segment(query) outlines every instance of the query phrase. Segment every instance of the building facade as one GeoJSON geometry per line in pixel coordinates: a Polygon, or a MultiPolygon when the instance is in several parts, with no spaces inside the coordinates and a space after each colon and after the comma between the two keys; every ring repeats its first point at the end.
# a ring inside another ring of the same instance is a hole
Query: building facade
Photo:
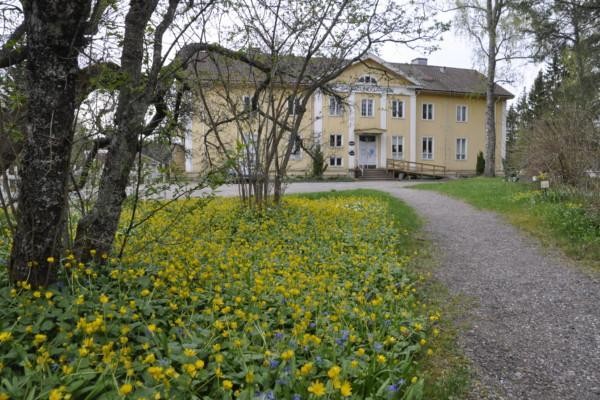
{"type": "MultiPolygon", "coordinates": [[[[317,90],[307,103],[300,131],[302,139],[320,145],[327,164],[326,175],[353,175],[357,169],[385,168],[389,160],[404,160],[409,162],[443,166],[450,173],[474,174],[478,152],[485,151],[485,77],[474,70],[427,65],[426,59],[416,59],[410,64],[389,63],[375,56],[371,56],[348,67],[329,85],[329,95],[317,90]]],[[[204,162],[207,156],[206,141],[207,124],[201,113],[194,113],[189,125],[185,143],[187,155],[185,171],[190,174],[197,174],[205,167],[204,162]]],[[[506,123],[506,102],[513,94],[496,85],[496,164],[498,173],[502,172],[502,159],[505,155],[506,123]]],[[[288,166],[288,175],[306,175],[311,172],[312,159],[299,148],[294,150],[288,166]]],[[[248,101],[250,91],[240,87],[235,93],[243,107],[248,101]]],[[[229,135],[232,147],[238,134],[233,126],[229,135]]],[[[227,108],[217,101],[210,101],[214,107],[227,108]]]]}

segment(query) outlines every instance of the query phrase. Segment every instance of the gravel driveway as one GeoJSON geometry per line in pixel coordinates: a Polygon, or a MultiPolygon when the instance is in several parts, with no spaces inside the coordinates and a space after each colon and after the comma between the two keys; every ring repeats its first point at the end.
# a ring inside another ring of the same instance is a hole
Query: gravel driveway
{"type": "MultiPolygon", "coordinates": [[[[471,297],[478,306],[464,311],[470,327],[458,340],[465,353],[472,361],[479,381],[471,399],[566,400],[585,400],[600,399],[600,279],[583,273],[556,251],[545,249],[535,239],[525,236],[494,213],[477,210],[464,203],[433,192],[407,188],[414,182],[341,182],[337,183],[297,183],[289,185],[287,193],[365,188],[387,191],[413,207],[426,220],[425,231],[438,248],[442,258],[440,268],[436,271],[437,278],[454,293],[471,297]]],[[[238,191],[232,186],[220,188],[220,195],[235,195],[238,191]]]]}
{"type": "Polygon", "coordinates": [[[473,398],[506,399],[583,400],[600,399],[600,280],[583,274],[556,252],[543,249],[537,241],[525,236],[494,213],[477,210],[464,203],[433,192],[385,186],[381,188],[398,197],[416,209],[426,221],[425,231],[440,250],[442,264],[436,273],[439,280],[449,287],[452,292],[473,297],[480,306],[468,311],[470,327],[461,337],[460,341],[465,353],[473,362],[478,378],[491,394],[476,393],[473,398]]]}

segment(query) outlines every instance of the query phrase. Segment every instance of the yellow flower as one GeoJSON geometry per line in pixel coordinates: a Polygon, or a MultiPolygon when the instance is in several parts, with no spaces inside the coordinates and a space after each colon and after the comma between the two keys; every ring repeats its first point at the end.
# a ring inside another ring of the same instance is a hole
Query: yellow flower
{"type": "Polygon", "coordinates": [[[285,351],[281,354],[281,358],[284,360],[289,360],[294,357],[294,351],[290,349],[285,351]]]}
{"type": "Polygon", "coordinates": [[[44,334],[36,334],[34,337],[34,342],[37,346],[38,345],[46,341],[47,340],[47,336],[44,334]]]}
{"type": "Polygon", "coordinates": [[[226,390],[231,390],[233,386],[233,385],[232,381],[228,380],[224,380],[222,383],[223,388],[226,390]]]}
{"type": "Polygon", "coordinates": [[[415,376],[411,378],[411,383],[414,384],[418,382],[418,377],[415,376]]]}
{"type": "Polygon", "coordinates": [[[184,355],[188,356],[189,357],[194,357],[196,355],[196,351],[192,349],[186,348],[184,351],[184,355]]]}
{"type": "Polygon", "coordinates": [[[318,397],[324,396],[326,394],[326,390],[325,385],[321,382],[317,380],[312,383],[308,388],[308,392],[313,394],[318,397]]]}
{"type": "Polygon", "coordinates": [[[0,343],[2,343],[10,341],[12,338],[12,333],[7,331],[2,331],[4,332],[0,332],[0,343]]]}
{"type": "Polygon", "coordinates": [[[248,371],[245,377],[245,379],[246,383],[251,384],[254,382],[255,378],[253,371],[248,371]]]}
{"type": "Polygon", "coordinates": [[[41,296],[41,292],[39,291],[34,291],[33,294],[32,294],[34,298],[40,298],[41,296]]]}
{"type": "Polygon", "coordinates": [[[141,296],[145,297],[149,295],[150,293],[151,292],[147,289],[143,289],[140,294],[141,294],[141,296]]]}
{"type": "Polygon", "coordinates": [[[380,354],[380,355],[377,356],[377,362],[381,363],[382,364],[386,362],[387,360],[385,356],[380,354]]]}
{"type": "Polygon", "coordinates": [[[197,360],[194,364],[197,369],[203,369],[205,365],[204,361],[202,360],[197,360]]]}
{"type": "Polygon", "coordinates": [[[105,304],[109,301],[109,297],[107,295],[103,294],[101,294],[99,298],[100,303],[105,304]]]}
{"type": "Polygon", "coordinates": [[[425,346],[427,342],[427,340],[425,339],[421,339],[419,342],[421,346],[425,346]]]}
{"type": "Polygon", "coordinates": [[[10,400],[10,396],[7,394],[3,392],[0,392],[0,400],[10,400]]]}
{"type": "Polygon", "coordinates": [[[341,369],[339,366],[335,365],[329,369],[327,375],[330,377],[328,378],[334,379],[338,377],[341,371],[341,369]]]}
{"type": "Polygon", "coordinates": [[[343,397],[347,397],[351,396],[352,392],[352,387],[349,381],[344,381],[341,386],[340,388],[340,392],[343,397]]]}
{"type": "Polygon", "coordinates": [[[151,332],[155,332],[157,330],[157,326],[154,324],[149,324],[148,326],[148,330],[151,332]]]}
{"type": "Polygon", "coordinates": [[[47,291],[45,294],[45,298],[49,300],[50,299],[52,298],[54,294],[50,291],[47,291]]]}
{"type": "Polygon", "coordinates": [[[305,376],[311,373],[313,369],[313,363],[311,362],[309,362],[305,364],[300,368],[300,373],[305,376]]]}
{"type": "Polygon", "coordinates": [[[51,264],[55,262],[55,261],[54,257],[51,256],[47,258],[47,262],[51,264]]]}
{"type": "Polygon", "coordinates": [[[124,384],[120,387],[119,392],[122,395],[126,395],[132,392],[133,391],[133,387],[131,384],[127,383],[125,384],[124,384]]]}
{"type": "Polygon", "coordinates": [[[363,356],[365,353],[365,349],[363,348],[359,348],[356,352],[357,355],[359,356],[363,356]]]}

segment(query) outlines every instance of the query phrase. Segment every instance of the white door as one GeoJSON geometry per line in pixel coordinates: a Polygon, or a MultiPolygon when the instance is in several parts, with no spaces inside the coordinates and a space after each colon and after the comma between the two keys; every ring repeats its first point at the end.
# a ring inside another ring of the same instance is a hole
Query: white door
{"type": "Polygon", "coordinates": [[[359,164],[362,166],[372,167],[376,167],[377,162],[376,137],[369,135],[361,135],[359,138],[359,164]]]}

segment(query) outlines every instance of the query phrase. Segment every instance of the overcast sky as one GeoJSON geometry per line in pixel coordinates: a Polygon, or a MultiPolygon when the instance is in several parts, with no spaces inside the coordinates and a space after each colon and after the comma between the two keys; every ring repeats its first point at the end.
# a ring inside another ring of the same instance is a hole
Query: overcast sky
{"type": "MultiPolygon", "coordinates": [[[[426,54],[400,45],[386,45],[382,50],[380,55],[384,60],[392,62],[410,63],[412,59],[419,57],[424,57],[428,59],[428,65],[434,65],[461,68],[470,68],[479,70],[485,73],[475,62],[475,46],[469,39],[458,35],[452,30],[443,34],[443,39],[439,44],[440,49],[430,54],[426,54]]],[[[517,97],[522,93],[525,87],[528,91],[541,67],[533,63],[519,62],[513,64],[512,68],[516,73],[516,79],[510,83],[499,83],[517,97]]]]}

